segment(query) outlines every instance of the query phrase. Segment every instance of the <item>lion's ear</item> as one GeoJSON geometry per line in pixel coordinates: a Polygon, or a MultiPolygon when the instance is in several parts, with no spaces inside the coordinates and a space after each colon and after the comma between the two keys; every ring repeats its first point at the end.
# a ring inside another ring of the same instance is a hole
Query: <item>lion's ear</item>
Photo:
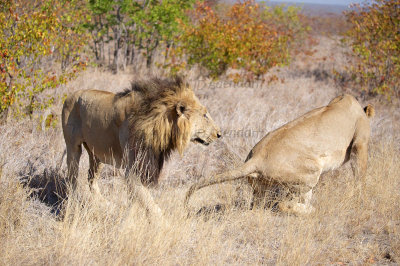
{"type": "Polygon", "coordinates": [[[176,111],[178,115],[179,116],[180,116],[184,115],[186,111],[186,107],[183,103],[179,102],[176,106],[176,111]]]}

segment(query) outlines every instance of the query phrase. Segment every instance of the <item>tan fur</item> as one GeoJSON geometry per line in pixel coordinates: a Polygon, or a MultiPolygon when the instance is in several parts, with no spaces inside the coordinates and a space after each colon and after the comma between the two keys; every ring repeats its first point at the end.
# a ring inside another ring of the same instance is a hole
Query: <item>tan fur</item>
{"type": "MultiPolygon", "coordinates": [[[[102,163],[112,164],[118,167],[125,167],[127,175],[137,175],[143,184],[156,184],[161,170],[165,161],[173,150],[178,150],[181,155],[190,141],[203,143],[207,145],[221,136],[219,128],[215,124],[205,108],[200,103],[189,86],[179,78],[175,79],[154,79],[147,81],[132,83],[132,88],[118,94],[102,91],[93,90],[77,91],[68,96],[64,104],[62,112],[62,126],[67,149],[67,161],[69,182],[75,187],[81,153],[81,144],[85,147],[89,155],[89,182],[92,188],[98,193],[96,179],[102,163]]],[[[132,187],[137,197],[150,212],[157,209],[150,199],[149,192],[137,184],[132,187]]]]}
{"type": "Polygon", "coordinates": [[[353,157],[353,170],[356,177],[362,179],[364,185],[364,178],[366,173],[370,127],[368,117],[372,117],[374,113],[373,107],[369,105],[363,110],[355,98],[350,95],[343,95],[334,99],[326,106],[315,109],[277,129],[269,133],[256,144],[250,152],[244,164],[238,168],[218,175],[212,180],[208,180],[192,186],[187,193],[184,205],[187,206],[190,197],[196,190],[210,185],[247,177],[254,190],[253,202],[264,196],[265,192],[276,187],[284,187],[289,190],[292,197],[291,201],[281,202],[279,206],[281,210],[293,213],[310,213],[313,209],[310,203],[313,189],[318,182],[320,175],[324,172],[337,168],[353,157]]]}

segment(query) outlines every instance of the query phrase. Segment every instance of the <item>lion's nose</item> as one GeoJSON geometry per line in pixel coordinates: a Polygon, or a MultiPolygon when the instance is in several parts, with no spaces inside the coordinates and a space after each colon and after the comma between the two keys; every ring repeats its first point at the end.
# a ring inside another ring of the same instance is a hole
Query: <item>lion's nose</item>
{"type": "Polygon", "coordinates": [[[220,138],[222,136],[220,131],[219,133],[218,131],[217,136],[217,138],[220,138]]]}

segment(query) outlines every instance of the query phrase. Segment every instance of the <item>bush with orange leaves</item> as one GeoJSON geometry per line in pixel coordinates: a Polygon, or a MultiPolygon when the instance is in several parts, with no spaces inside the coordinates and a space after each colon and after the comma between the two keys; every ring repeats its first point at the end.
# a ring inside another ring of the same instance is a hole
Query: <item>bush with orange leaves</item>
{"type": "MultiPolygon", "coordinates": [[[[189,66],[199,64],[207,69],[211,77],[215,78],[222,74],[229,68],[245,70],[247,78],[258,78],[274,66],[288,64],[290,57],[290,49],[295,38],[307,30],[300,22],[298,12],[299,8],[279,6],[272,8],[259,4],[252,0],[246,0],[232,5],[225,14],[218,13],[203,3],[198,3],[192,15],[193,19],[191,23],[186,24],[182,23],[183,34],[178,37],[178,44],[173,54],[180,56],[185,55],[189,66]]],[[[175,63],[172,67],[183,66],[175,63]]]]}

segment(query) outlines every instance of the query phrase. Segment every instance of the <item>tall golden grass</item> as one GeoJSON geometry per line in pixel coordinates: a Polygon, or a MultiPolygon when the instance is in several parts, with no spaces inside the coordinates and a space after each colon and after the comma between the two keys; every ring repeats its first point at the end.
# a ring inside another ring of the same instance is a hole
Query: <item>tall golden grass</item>
{"type": "MultiPolygon", "coordinates": [[[[147,219],[144,211],[133,201],[129,200],[124,178],[118,169],[108,166],[101,172],[100,189],[107,202],[101,201],[89,192],[87,181],[88,158],[86,154],[82,155],[79,177],[80,183],[76,192],[66,198],[64,193],[65,161],[60,164],[65,146],[60,125],[43,131],[34,120],[12,121],[0,126],[0,265],[69,264],[76,265],[175,264],[276,264],[280,265],[329,264],[395,264],[400,262],[400,194],[399,105],[372,100],[378,113],[372,121],[372,139],[370,144],[366,188],[360,196],[357,190],[357,183],[348,164],[323,175],[315,190],[313,202],[317,212],[308,216],[291,216],[260,208],[250,210],[244,207],[249,199],[249,188],[245,180],[206,188],[195,194],[190,205],[194,215],[189,216],[183,207],[183,199],[188,187],[199,179],[229,169],[243,161],[249,150],[264,134],[313,108],[326,104],[344,89],[336,87],[331,71],[333,67],[340,68],[346,63],[336,40],[322,38],[312,58],[295,61],[290,67],[273,70],[279,80],[271,82],[238,85],[197,79],[196,73],[190,73],[189,78],[197,94],[225,133],[223,139],[207,147],[192,144],[181,159],[178,154],[174,154],[163,170],[161,184],[150,191],[163,211],[168,223],[153,223],[147,219]],[[57,194],[63,201],[63,205],[52,207],[48,205],[57,201],[57,194]]],[[[144,77],[143,73],[133,77],[129,72],[114,75],[96,70],[89,70],[66,88],[61,88],[56,92],[59,96],[72,90],[92,88],[119,91],[128,86],[130,79],[144,77]]],[[[61,111],[61,101],[53,106],[52,112],[59,115],[61,111]]]]}

